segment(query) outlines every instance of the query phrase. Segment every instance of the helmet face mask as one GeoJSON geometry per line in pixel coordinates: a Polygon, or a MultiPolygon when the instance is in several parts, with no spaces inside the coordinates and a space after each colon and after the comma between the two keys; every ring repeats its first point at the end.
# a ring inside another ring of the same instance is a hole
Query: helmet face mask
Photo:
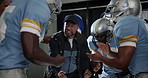
{"type": "Polygon", "coordinates": [[[61,12],[62,2],[59,0],[46,0],[50,9],[51,9],[51,12],[55,14],[59,14],[61,12]]]}
{"type": "Polygon", "coordinates": [[[141,11],[142,7],[141,9],[141,4],[139,0],[111,0],[107,7],[106,12],[104,13],[109,14],[111,14],[111,19],[114,21],[116,21],[122,17],[125,16],[131,15],[136,16],[140,16],[141,11]]]}
{"type": "Polygon", "coordinates": [[[62,4],[61,0],[46,0],[47,3],[51,12],[50,16],[51,14],[51,19],[50,17],[49,21],[48,25],[49,24],[48,26],[52,23],[56,21],[57,19],[57,13],[58,15],[61,11],[62,4]]]}
{"type": "Polygon", "coordinates": [[[101,42],[105,43],[110,41],[112,37],[112,34],[113,28],[114,27],[110,26],[109,22],[110,21],[104,18],[101,18],[97,20],[92,24],[91,29],[91,35],[96,38],[99,42],[101,42]],[[101,39],[101,40],[100,41],[100,39],[101,39]]]}

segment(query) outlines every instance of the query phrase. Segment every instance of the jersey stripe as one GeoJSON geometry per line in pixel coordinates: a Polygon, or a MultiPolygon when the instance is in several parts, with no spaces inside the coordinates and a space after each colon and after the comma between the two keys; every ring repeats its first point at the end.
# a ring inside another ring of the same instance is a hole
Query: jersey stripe
{"type": "Polygon", "coordinates": [[[23,25],[27,23],[31,25],[31,26],[38,26],[41,30],[42,28],[42,26],[37,22],[33,20],[26,18],[22,21],[21,20],[21,25],[23,25]],[[35,25],[33,25],[33,24],[34,24],[35,25]]]}

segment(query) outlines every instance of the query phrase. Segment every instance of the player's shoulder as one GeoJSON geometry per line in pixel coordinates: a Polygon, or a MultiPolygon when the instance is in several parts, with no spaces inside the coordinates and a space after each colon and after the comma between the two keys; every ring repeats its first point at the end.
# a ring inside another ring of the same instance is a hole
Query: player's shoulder
{"type": "Polygon", "coordinates": [[[120,22],[130,22],[139,20],[139,18],[135,16],[129,15],[130,16],[125,16],[122,18],[120,18],[122,19],[118,21],[120,22]]]}

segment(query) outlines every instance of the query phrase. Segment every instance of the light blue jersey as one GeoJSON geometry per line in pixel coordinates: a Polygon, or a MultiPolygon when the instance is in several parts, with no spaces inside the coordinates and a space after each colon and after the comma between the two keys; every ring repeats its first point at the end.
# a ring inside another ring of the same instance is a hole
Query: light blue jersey
{"type": "Polygon", "coordinates": [[[133,57],[129,66],[130,67],[128,67],[132,75],[139,74],[137,73],[144,72],[148,72],[148,66],[147,68],[148,64],[148,28],[144,23],[144,21],[136,17],[132,16],[126,16],[122,18],[117,22],[116,26],[115,24],[114,32],[115,42],[117,47],[126,46],[133,46],[135,47],[135,51],[133,57]]]}
{"type": "Polygon", "coordinates": [[[24,57],[21,43],[21,39],[20,36],[21,32],[29,32],[35,34],[40,37],[43,36],[46,27],[49,19],[50,17],[50,10],[48,6],[48,5],[45,0],[14,0],[6,9],[3,13],[0,19],[0,69],[6,69],[28,67],[29,63],[29,61],[24,57]]]}

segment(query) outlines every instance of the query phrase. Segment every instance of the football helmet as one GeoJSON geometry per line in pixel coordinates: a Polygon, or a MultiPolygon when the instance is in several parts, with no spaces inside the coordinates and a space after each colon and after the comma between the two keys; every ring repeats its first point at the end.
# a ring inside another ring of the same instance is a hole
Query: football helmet
{"type": "Polygon", "coordinates": [[[109,24],[109,20],[105,18],[101,18],[97,20],[91,25],[91,35],[95,37],[98,37],[102,35],[105,35],[105,40],[106,42],[110,41],[113,35],[112,36],[113,30],[113,26],[109,24]]]}
{"type": "Polygon", "coordinates": [[[111,0],[106,9],[106,13],[105,11],[106,15],[111,14],[111,17],[110,18],[115,21],[116,21],[121,17],[131,15],[139,17],[142,10],[141,4],[139,0],[111,0]]]}
{"type": "Polygon", "coordinates": [[[46,0],[46,1],[48,5],[50,10],[51,10],[51,15],[50,13],[51,17],[49,20],[49,22],[47,26],[49,26],[46,28],[49,28],[51,24],[57,20],[57,14],[59,14],[60,13],[62,9],[61,10],[62,4],[61,0],[46,0]]]}
{"type": "Polygon", "coordinates": [[[59,14],[61,11],[62,4],[61,0],[46,0],[50,8],[52,13],[59,14]]]}

